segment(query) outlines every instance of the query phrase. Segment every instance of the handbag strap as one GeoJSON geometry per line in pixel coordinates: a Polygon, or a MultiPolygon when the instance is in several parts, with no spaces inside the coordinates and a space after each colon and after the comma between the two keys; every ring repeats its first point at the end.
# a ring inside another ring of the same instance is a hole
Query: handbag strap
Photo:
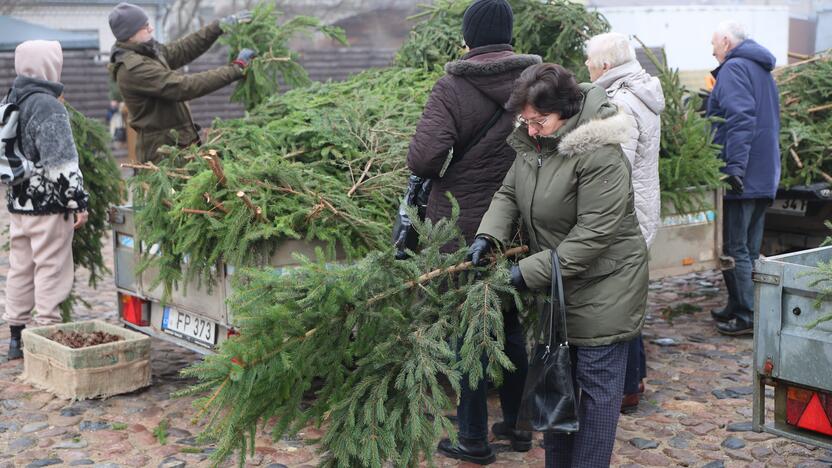
{"type": "Polygon", "coordinates": [[[549,347],[554,345],[553,339],[556,339],[558,345],[568,344],[567,338],[566,315],[566,308],[562,276],[559,264],[559,258],[556,249],[552,248],[551,253],[552,268],[551,277],[551,288],[549,305],[548,310],[548,335],[546,338],[546,342],[549,347]],[[558,312],[555,314],[555,306],[556,300],[558,312]]]}

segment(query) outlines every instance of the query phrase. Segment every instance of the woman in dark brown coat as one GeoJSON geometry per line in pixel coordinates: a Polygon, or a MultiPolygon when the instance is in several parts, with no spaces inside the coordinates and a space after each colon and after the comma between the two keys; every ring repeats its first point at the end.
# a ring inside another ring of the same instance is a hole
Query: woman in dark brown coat
{"type": "MultiPolygon", "coordinates": [[[[540,56],[515,54],[511,46],[513,14],[506,0],[477,0],[468,7],[463,18],[463,35],[469,51],[462,59],[445,64],[446,75],[439,79],[430,96],[410,146],[407,162],[414,175],[434,180],[425,217],[434,221],[451,215],[451,205],[445,194],[450,192],[460,205],[459,225],[467,243],[471,243],[494,194],[499,188],[515,157],[515,152],[505,141],[513,129],[514,115],[504,112],[482,138],[440,176],[450,149],[454,150],[455,158],[466,149],[508,99],[515,80],[525,68],[541,62],[540,56]]],[[[516,371],[506,375],[500,393],[504,420],[492,428],[496,437],[509,439],[514,450],[525,451],[531,448],[531,433],[513,430],[526,373],[527,361],[523,332],[515,310],[505,310],[504,317],[506,342],[505,351],[516,367],[516,371]]],[[[453,446],[447,438],[439,443],[439,452],[450,457],[481,464],[493,463],[495,455],[488,443],[486,388],[484,381],[473,391],[467,386],[468,378],[464,377],[458,414],[459,426],[459,445],[453,446]]],[[[463,245],[447,245],[446,251],[454,251],[463,245]]]]}

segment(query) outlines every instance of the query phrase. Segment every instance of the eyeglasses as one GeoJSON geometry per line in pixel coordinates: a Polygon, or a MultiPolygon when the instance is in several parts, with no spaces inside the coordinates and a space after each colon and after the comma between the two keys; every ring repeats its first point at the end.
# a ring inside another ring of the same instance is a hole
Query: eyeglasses
{"type": "Polygon", "coordinates": [[[521,125],[526,127],[531,126],[535,128],[540,129],[546,124],[552,115],[550,114],[541,119],[527,119],[519,115],[518,115],[517,119],[517,123],[521,125]]]}

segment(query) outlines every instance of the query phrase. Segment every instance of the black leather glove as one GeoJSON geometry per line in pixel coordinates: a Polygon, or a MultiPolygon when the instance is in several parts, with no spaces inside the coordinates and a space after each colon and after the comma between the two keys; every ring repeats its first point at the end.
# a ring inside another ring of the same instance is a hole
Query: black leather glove
{"type": "Polygon", "coordinates": [[[251,11],[244,10],[234,14],[226,16],[220,19],[220,24],[227,26],[233,26],[238,24],[247,23],[251,22],[253,17],[251,11]]]}
{"type": "Polygon", "coordinates": [[[237,65],[244,69],[248,67],[253,59],[257,56],[257,53],[251,49],[245,48],[240,51],[236,59],[232,63],[237,65]]]}
{"type": "Polygon", "coordinates": [[[484,266],[487,262],[486,257],[489,252],[493,249],[493,245],[490,240],[485,237],[477,236],[469,248],[466,259],[471,261],[476,266],[484,266]]]}
{"type": "Polygon", "coordinates": [[[516,264],[511,267],[510,272],[510,283],[516,290],[520,291],[524,291],[528,289],[528,287],[522,275],[519,265],[516,264]]]}
{"type": "Polygon", "coordinates": [[[742,178],[738,176],[734,175],[729,175],[725,181],[730,185],[731,189],[729,191],[730,194],[738,195],[742,194],[744,190],[744,186],[742,178]]]}

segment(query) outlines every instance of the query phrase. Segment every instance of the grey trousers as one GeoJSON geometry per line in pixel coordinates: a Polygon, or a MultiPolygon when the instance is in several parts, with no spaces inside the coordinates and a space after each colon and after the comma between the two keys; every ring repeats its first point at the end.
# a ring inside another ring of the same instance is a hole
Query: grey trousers
{"type": "Polygon", "coordinates": [[[47,215],[27,215],[11,213],[9,235],[10,236],[9,271],[6,283],[6,303],[3,318],[10,325],[31,325],[33,308],[37,310],[37,314],[34,318],[34,324],[38,326],[50,325],[62,322],[59,306],[69,295],[72,289],[74,279],[72,249],[74,219],[72,215],[55,214],[47,215]]]}
{"type": "Polygon", "coordinates": [[[610,345],[594,347],[573,347],[572,352],[573,375],[576,391],[579,395],[578,401],[579,431],[573,435],[544,433],[545,459],[546,468],[562,467],[583,468],[605,468],[609,466],[615,440],[616,430],[620,412],[629,342],[622,342],[610,345]]]}

